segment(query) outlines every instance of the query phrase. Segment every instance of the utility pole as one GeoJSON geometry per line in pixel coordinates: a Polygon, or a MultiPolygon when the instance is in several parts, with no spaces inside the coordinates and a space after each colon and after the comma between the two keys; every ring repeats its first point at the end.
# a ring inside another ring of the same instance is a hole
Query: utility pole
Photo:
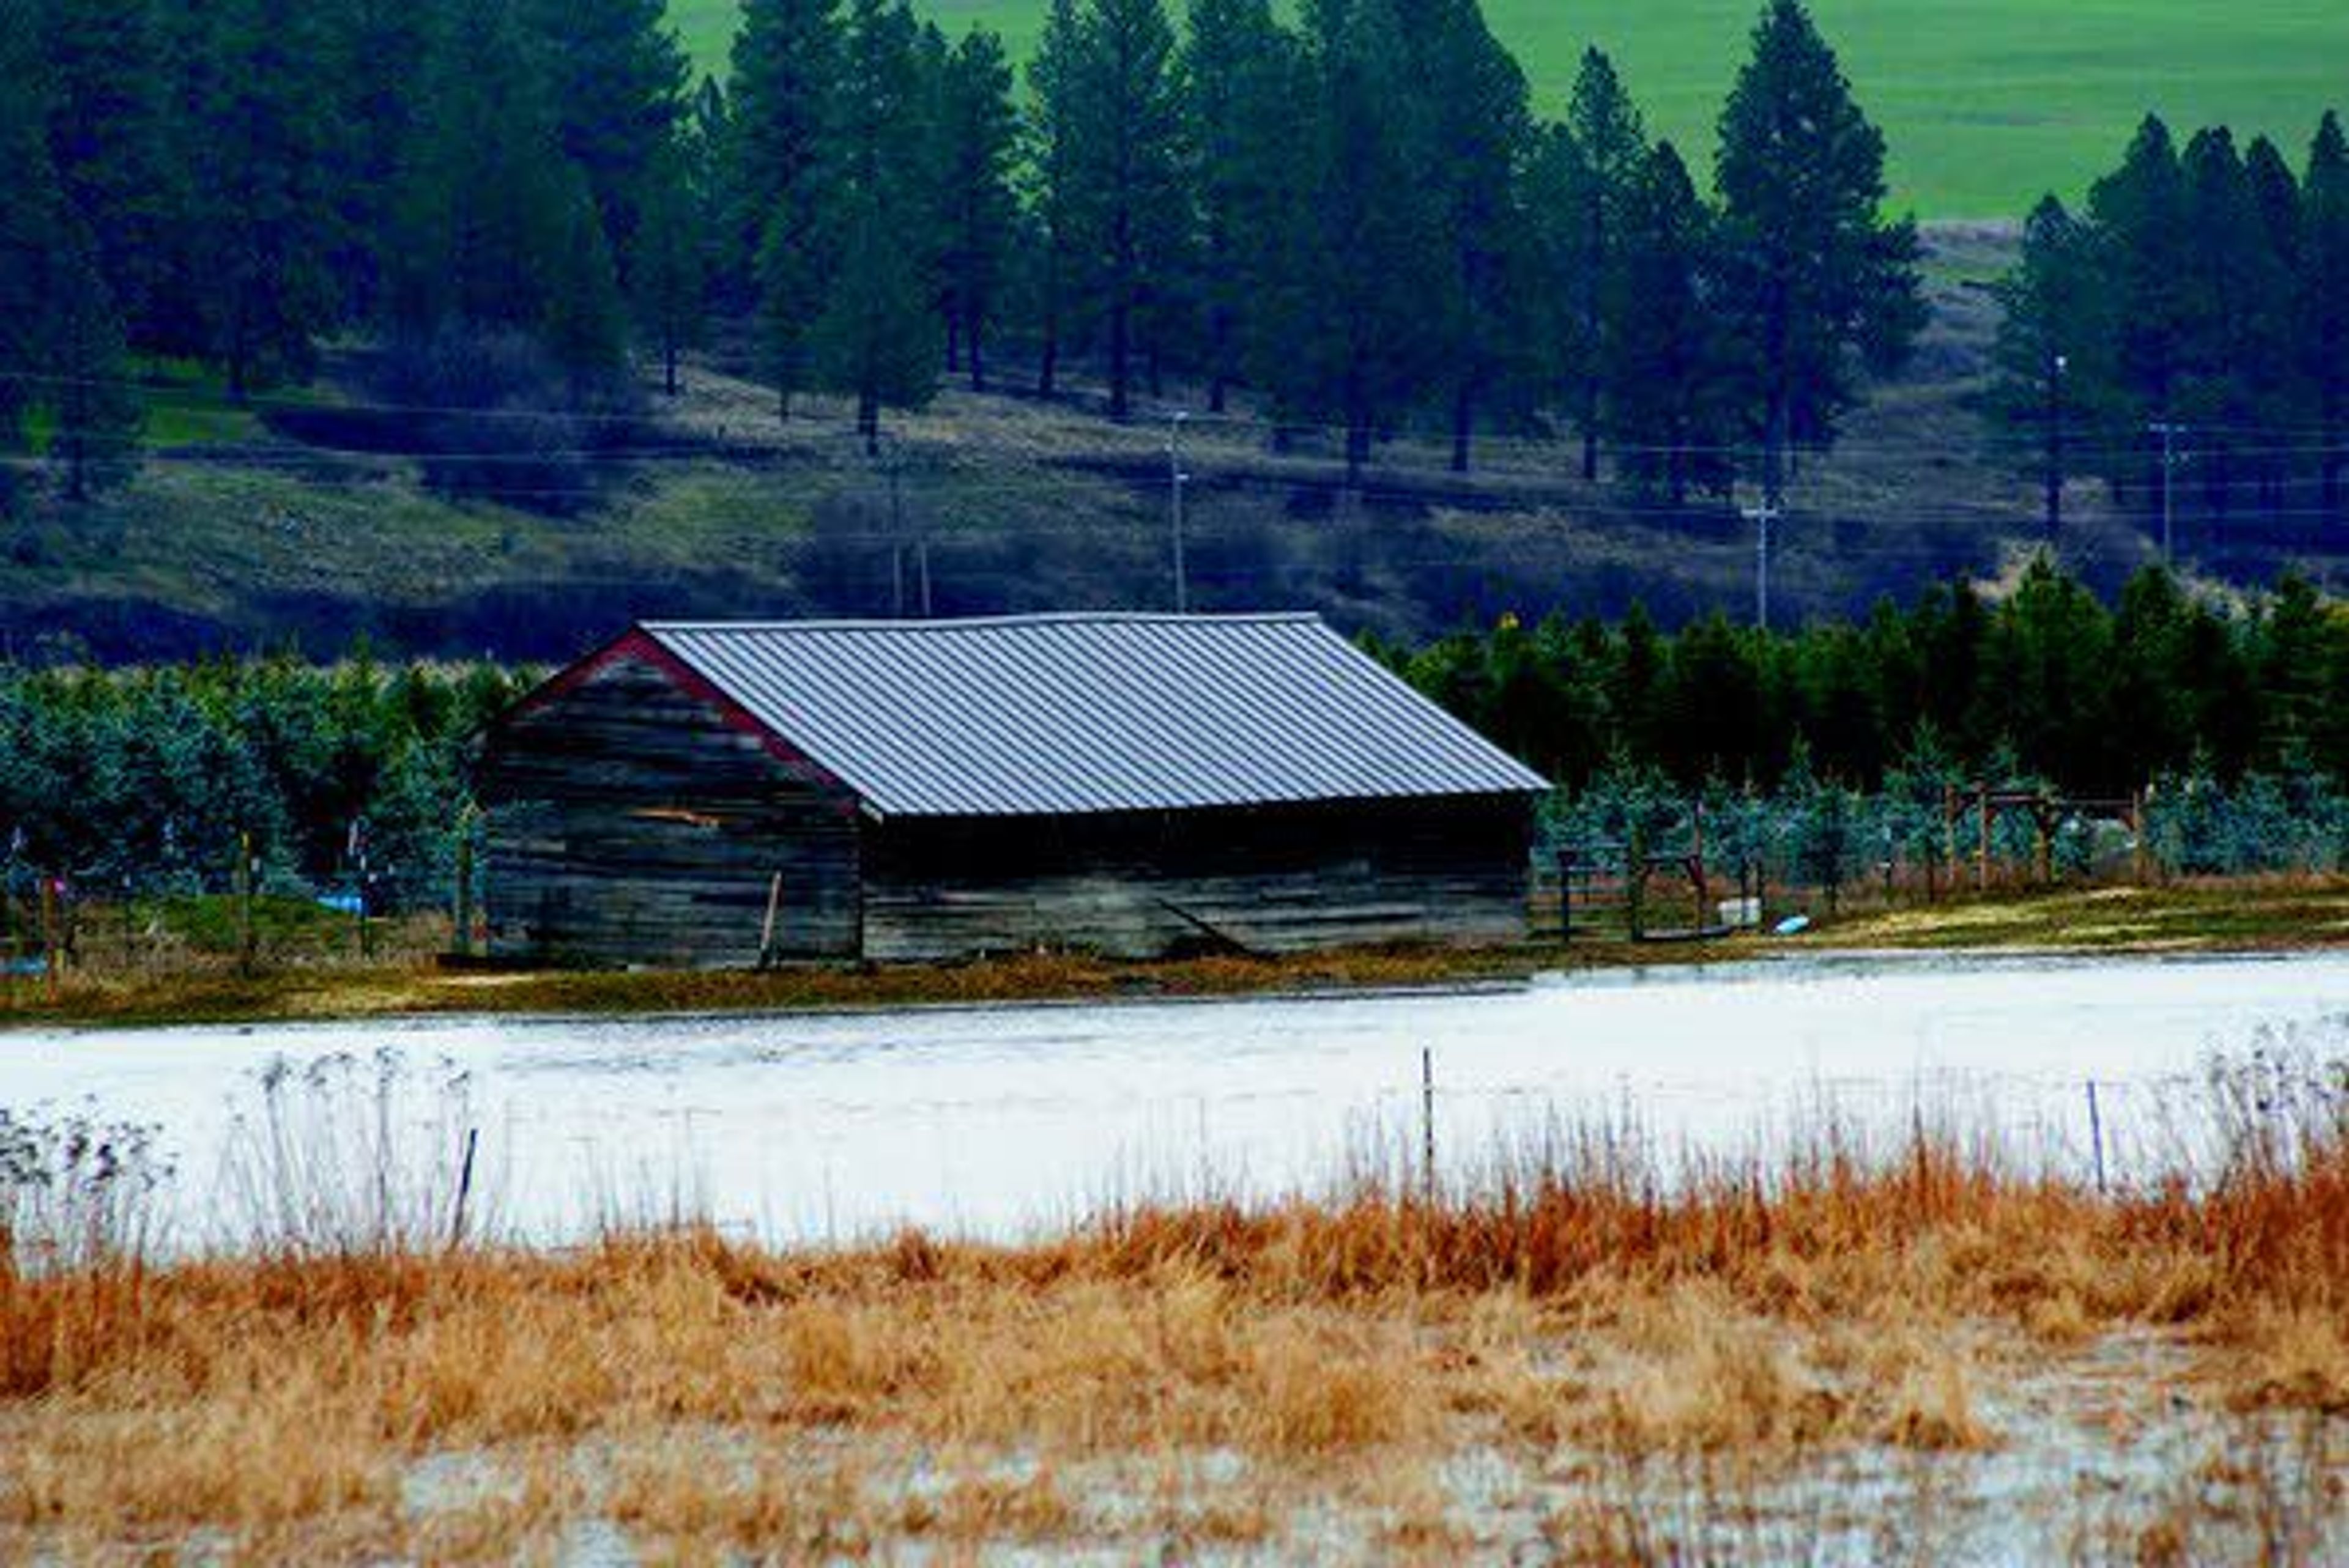
{"type": "Polygon", "coordinates": [[[2061,532],[2064,474],[2064,378],[2068,369],[2068,356],[2060,351],[2052,356],[2048,383],[2048,437],[2044,481],[2044,514],[2046,535],[2052,546],[2061,532]]]}
{"type": "MultiPolygon", "coordinates": [[[[894,435],[889,438],[886,451],[879,459],[887,482],[892,562],[893,616],[904,619],[907,606],[904,568],[906,548],[902,491],[903,446],[894,435]]],[[[915,542],[916,593],[921,618],[929,618],[932,610],[926,539],[915,542]]]]}
{"type": "Polygon", "coordinates": [[[1187,614],[1187,590],[1184,508],[1184,491],[1190,476],[1183,469],[1182,438],[1187,414],[1177,409],[1170,418],[1167,449],[1169,463],[1170,542],[1175,614],[1187,614]]]}
{"type": "Polygon", "coordinates": [[[2189,432],[2189,427],[2170,421],[2156,421],[2148,428],[2161,438],[2161,548],[2165,567],[2174,567],[2174,470],[2178,459],[2173,444],[2176,437],[2189,432]]]}
{"type": "Polygon", "coordinates": [[[1784,514],[1774,495],[1759,504],[1744,509],[1741,514],[1744,520],[1756,525],[1756,547],[1754,574],[1755,622],[1757,628],[1765,631],[1769,628],[1769,582],[1771,528],[1784,514]]]}

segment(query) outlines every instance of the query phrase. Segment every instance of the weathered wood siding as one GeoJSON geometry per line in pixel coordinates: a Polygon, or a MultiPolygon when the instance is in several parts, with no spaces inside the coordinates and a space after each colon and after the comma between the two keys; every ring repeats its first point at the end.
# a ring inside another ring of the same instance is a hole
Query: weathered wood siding
{"type": "Polygon", "coordinates": [[[1471,944],[1526,939],[1532,807],[1523,799],[1446,799],[1043,820],[964,820],[866,824],[864,953],[873,960],[933,960],[1043,946],[1143,957],[1221,944],[1268,953],[1392,942],[1471,944]]]}
{"type": "Polygon", "coordinates": [[[774,951],[777,957],[854,957],[860,950],[859,841],[853,800],[799,779],[750,735],[642,657],[620,656],[565,692],[495,727],[485,739],[479,789],[488,811],[484,901],[493,955],[577,965],[740,966],[758,963],[772,877],[782,876],[774,951]]]}

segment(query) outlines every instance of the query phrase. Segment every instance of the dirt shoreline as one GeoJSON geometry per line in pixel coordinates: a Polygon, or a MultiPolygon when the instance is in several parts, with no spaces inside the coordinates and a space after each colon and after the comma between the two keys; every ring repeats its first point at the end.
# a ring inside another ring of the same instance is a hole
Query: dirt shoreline
{"type": "Polygon", "coordinates": [[[1523,984],[1544,973],[1714,964],[1764,957],[1940,952],[2042,956],[2154,956],[2330,951],[2349,947],[2349,878],[2199,882],[2150,889],[2123,887],[1979,897],[1823,918],[1798,937],[1747,935],[1710,942],[1582,942],[1495,948],[1353,950],[1277,958],[1220,956],[1128,963],[1078,954],[1037,954],[953,965],[789,968],[764,973],[502,971],[447,967],[417,956],[367,965],[313,962],[245,975],[225,960],[196,960],[172,970],[66,975],[54,998],[37,977],[0,982],[0,1036],[13,1028],[341,1021],[466,1015],[564,1016],[741,1015],[888,1011],[933,1006],[1361,995],[1523,984]]]}

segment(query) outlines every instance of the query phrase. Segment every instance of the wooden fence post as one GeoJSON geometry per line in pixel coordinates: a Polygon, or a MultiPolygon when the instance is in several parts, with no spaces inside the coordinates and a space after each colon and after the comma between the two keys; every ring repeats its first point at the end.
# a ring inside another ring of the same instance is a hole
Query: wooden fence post
{"type": "Polygon", "coordinates": [[[1977,794],[1978,836],[1979,842],[1976,872],[1977,892],[1988,891],[1992,837],[1990,792],[1986,783],[1979,787],[1977,794]]]}
{"type": "Polygon", "coordinates": [[[1644,894],[1647,872],[1645,834],[1643,830],[1635,825],[1630,832],[1625,848],[1626,894],[1629,934],[1633,942],[1642,939],[1644,925],[1644,894]]]}
{"type": "Polygon", "coordinates": [[[1435,1159],[1434,1098],[1431,1048],[1423,1047],[1423,1161],[1425,1201],[1431,1211],[1434,1207],[1437,1191],[1435,1159]]]}
{"type": "Polygon", "coordinates": [[[478,1136],[478,1128],[468,1128],[464,1140],[459,1184],[453,1207],[450,1242],[451,1252],[461,1246],[465,1234],[468,1205],[473,1180],[478,1136]]]}
{"type": "Polygon", "coordinates": [[[1692,931],[1702,934],[1710,924],[1708,914],[1709,891],[1705,862],[1704,816],[1702,801],[1700,798],[1692,805],[1692,873],[1694,899],[1694,915],[1692,931]]]}
{"type": "Polygon", "coordinates": [[[1942,797],[1943,831],[1941,837],[1941,867],[1954,893],[1958,873],[1955,848],[1954,825],[1958,812],[1957,793],[1955,785],[1944,783],[1942,797]]]}
{"type": "Polygon", "coordinates": [[[254,907],[256,868],[254,861],[250,831],[240,831],[235,882],[239,913],[240,934],[240,969],[249,976],[257,967],[257,935],[254,907]]]}
{"type": "Polygon", "coordinates": [[[2042,888],[2052,887],[2054,882],[2053,849],[2055,817],[2055,805],[2052,796],[2044,790],[2033,810],[2038,866],[2038,880],[2042,888]]]}
{"type": "Polygon", "coordinates": [[[2097,1086],[2094,1078],[2086,1079],[2086,1097],[2091,1132],[2095,1184],[2100,1196],[2106,1191],[2106,1171],[2097,1086]]]}
{"type": "Polygon", "coordinates": [[[473,905],[472,887],[473,860],[469,820],[461,817],[457,851],[455,927],[453,947],[459,956],[470,956],[472,951],[473,905]]]}
{"type": "Polygon", "coordinates": [[[62,956],[57,934],[57,879],[46,872],[40,878],[41,906],[40,913],[44,947],[46,986],[48,1000],[52,1004],[57,1002],[60,985],[62,956]]]}
{"type": "Polygon", "coordinates": [[[2149,782],[2143,789],[2132,793],[2133,874],[2136,884],[2141,888],[2150,884],[2151,854],[2147,829],[2147,810],[2156,787],[2149,782]]]}

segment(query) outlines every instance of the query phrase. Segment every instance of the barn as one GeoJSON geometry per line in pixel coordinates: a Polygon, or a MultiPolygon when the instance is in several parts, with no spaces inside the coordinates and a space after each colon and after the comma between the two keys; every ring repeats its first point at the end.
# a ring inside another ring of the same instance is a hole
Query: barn
{"type": "Polygon", "coordinates": [[[799,960],[932,961],[1042,947],[1137,957],[1201,950],[1271,953],[1384,942],[1502,943],[1525,936],[1534,800],[1547,785],[1310,614],[1077,614],[935,621],[639,624],[546,682],[488,728],[477,778],[486,817],[485,906],[493,956],[576,965],[739,966],[799,960]]]}

